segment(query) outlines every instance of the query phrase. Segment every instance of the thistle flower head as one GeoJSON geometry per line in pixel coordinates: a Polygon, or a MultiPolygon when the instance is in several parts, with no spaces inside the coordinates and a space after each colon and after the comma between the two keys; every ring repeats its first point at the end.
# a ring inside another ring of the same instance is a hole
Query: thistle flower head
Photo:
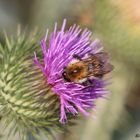
{"type": "MultiPolygon", "coordinates": [[[[54,94],[55,94],[59,97],[60,107],[60,122],[62,123],[66,123],[67,121],[67,113],[71,113],[75,116],[79,111],[86,116],[90,116],[89,109],[94,109],[95,103],[94,105],[94,100],[100,97],[103,97],[107,92],[105,88],[105,84],[103,79],[101,78],[102,77],[90,75],[92,76],[87,75],[86,79],[85,84],[80,82],[76,82],[72,80],[66,80],[63,74],[64,74],[65,69],[75,61],[75,55],[78,56],[81,61],[86,59],[93,55],[93,56],[101,52],[102,52],[102,46],[99,40],[97,39],[93,41],[91,41],[91,37],[92,33],[87,29],[83,30],[78,26],[74,25],[67,30],[65,32],[66,20],[64,20],[61,30],[57,30],[57,23],[55,26],[54,30],[51,34],[48,43],[47,40],[48,32],[41,42],[41,46],[44,57],[43,59],[43,63],[39,62],[35,53],[34,63],[41,69],[45,76],[47,84],[49,85],[54,94]],[[88,83],[90,79],[90,86],[88,83]]],[[[108,59],[105,57],[101,55],[105,53],[101,53],[100,59],[101,57],[102,61],[102,69],[107,63],[108,65],[108,59]]],[[[92,64],[92,70],[96,69],[95,68],[92,64]]]]}

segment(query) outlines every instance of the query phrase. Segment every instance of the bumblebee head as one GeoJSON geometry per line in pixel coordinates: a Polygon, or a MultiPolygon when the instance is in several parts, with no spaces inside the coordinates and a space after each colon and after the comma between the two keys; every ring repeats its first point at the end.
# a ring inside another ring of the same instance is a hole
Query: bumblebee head
{"type": "Polygon", "coordinates": [[[69,79],[68,75],[66,71],[66,67],[64,67],[64,73],[63,71],[62,75],[65,81],[70,82],[71,82],[70,77],[69,79]]]}

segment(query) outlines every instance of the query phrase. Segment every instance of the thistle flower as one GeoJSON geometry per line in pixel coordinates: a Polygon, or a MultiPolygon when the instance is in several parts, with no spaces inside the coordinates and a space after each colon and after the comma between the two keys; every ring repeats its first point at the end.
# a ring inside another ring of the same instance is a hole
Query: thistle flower
{"type": "MultiPolygon", "coordinates": [[[[66,20],[64,20],[61,30],[57,30],[57,24],[56,24],[53,32],[52,32],[48,42],[48,46],[46,45],[47,43],[48,30],[46,36],[42,39],[41,44],[42,51],[44,56],[43,61],[44,62],[40,62],[37,58],[36,53],[35,55],[34,62],[42,71],[46,79],[46,81],[49,86],[51,91],[59,97],[60,107],[60,122],[62,123],[66,123],[67,121],[67,113],[70,113],[74,115],[74,116],[78,114],[79,111],[86,116],[90,116],[89,110],[94,109],[95,106],[94,101],[98,98],[102,97],[108,92],[105,88],[105,83],[103,79],[101,78],[90,77],[90,87],[89,85],[85,85],[81,83],[73,81],[66,81],[63,75],[64,69],[68,67],[75,60],[74,55],[78,55],[79,56],[81,60],[86,58],[92,54],[93,55],[94,55],[102,51],[103,48],[99,40],[97,39],[93,41],[90,40],[92,33],[87,29],[86,29],[82,31],[79,26],[74,25],[67,30],[65,32],[66,20]]],[[[107,61],[109,60],[105,60],[105,63],[107,61]]]]}

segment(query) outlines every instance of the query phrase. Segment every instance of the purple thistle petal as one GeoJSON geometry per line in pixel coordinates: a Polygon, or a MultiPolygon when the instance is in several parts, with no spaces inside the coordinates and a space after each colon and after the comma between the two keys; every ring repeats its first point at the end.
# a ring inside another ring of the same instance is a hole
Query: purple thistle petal
{"type": "Polygon", "coordinates": [[[90,113],[86,110],[89,109],[93,110],[95,106],[94,101],[98,98],[102,97],[109,92],[105,89],[105,81],[102,80],[104,79],[92,79],[91,81],[94,86],[85,86],[79,83],[70,82],[66,82],[63,77],[62,74],[64,70],[64,68],[68,66],[68,64],[74,60],[73,55],[75,54],[83,58],[89,54],[95,54],[101,51],[103,48],[99,40],[97,39],[92,42],[90,38],[92,34],[88,29],[83,30],[78,26],[75,24],[66,31],[65,32],[66,20],[64,20],[63,24],[60,31],[58,30],[57,29],[57,22],[55,25],[54,31],[51,33],[49,41],[49,45],[47,49],[46,48],[46,44],[48,33],[48,29],[45,37],[41,42],[41,46],[44,57],[44,64],[42,65],[38,60],[35,53],[34,63],[42,70],[42,72],[45,74],[48,85],[49,83],[52,87],[52,91],[57,95],[60,97],[60,122],[62,123],[66,123],[67,121],[67,114],[68,112],[74,115],[78,114],[78,110],[83,114],[86,116],[90,116],[90,113]]]}

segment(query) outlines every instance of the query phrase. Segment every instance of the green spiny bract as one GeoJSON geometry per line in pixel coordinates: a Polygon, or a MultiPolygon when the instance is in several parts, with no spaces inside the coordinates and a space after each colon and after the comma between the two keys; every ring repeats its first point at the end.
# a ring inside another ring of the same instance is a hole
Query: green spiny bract
{"type": "Polygon", "coordinates": [[[20,34],[14,40],[13,38],[9,39],[6,35],[4,43],[0,43],[0,111],[1,123],[5,125],[6,129],[8,126],[9,135],[19,133],[22,139],[28,139],[28,134],[29,134],[37,138],[40,132],[45,134],[49,137],[51,137],[52,130],[62,130],[63,128],[59,121],[59,105],[58,98],[55,94],[51,92],[49,87],[46,82],[42,73],[34,64],[33,60],[34,50],[37,50],[35,38],[29,36],[25,37],[26,36],[20,34]]]}

